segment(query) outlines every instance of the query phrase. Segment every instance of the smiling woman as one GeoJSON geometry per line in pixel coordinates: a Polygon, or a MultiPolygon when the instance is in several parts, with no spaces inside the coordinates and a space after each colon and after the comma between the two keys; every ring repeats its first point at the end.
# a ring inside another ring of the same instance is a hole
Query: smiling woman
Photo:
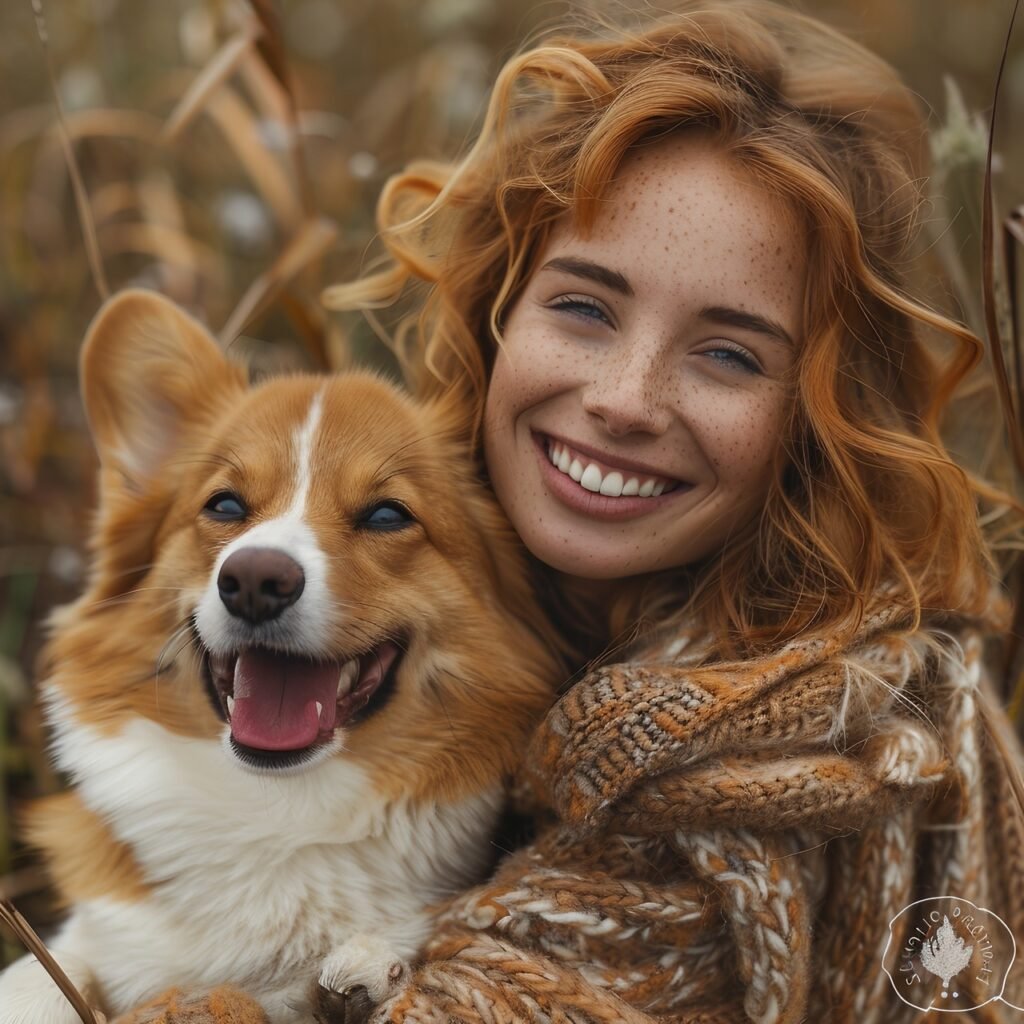
{"type": "Polygon", "coordinates": [[[738,531],[756,529],[754,511],[763,505],[771,481],[773,461],[792,402],[793,340],[801,335],[805,244],[791,211],[709,140],[687,136],[651,143],[627,157],[586,235],[565,222],[553,231],[524,290],[509,309],[487,397],[483,436],[491,481],[506,513],[533,554],[554,568],[581,578],[619,578],[692,564],[717,549],[738,531]]]}

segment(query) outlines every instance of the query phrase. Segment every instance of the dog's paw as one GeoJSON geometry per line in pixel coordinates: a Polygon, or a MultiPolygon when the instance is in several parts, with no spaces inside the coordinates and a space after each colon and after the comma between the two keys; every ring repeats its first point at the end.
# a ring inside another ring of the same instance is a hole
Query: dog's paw
{"type": "Polygon", "coordinates": [[[319,1024],[366,1024],[375,1006],[365,986],[360,985],[352,986],[340,992],[329,989],[317,982],[312,1000],[312,1011],[314,1020],[319,1024]]]}
{"type": "Polygon", "coordinates": [[[314,1017],[321,1024],[363,1024],[369,1017],[374,1007],[396,991],[406,976],[407,966],[404,960],[395,954],[388,941],[372,936],[359,935],[333,950],[322,962],[313,997],[314,1017]]]}

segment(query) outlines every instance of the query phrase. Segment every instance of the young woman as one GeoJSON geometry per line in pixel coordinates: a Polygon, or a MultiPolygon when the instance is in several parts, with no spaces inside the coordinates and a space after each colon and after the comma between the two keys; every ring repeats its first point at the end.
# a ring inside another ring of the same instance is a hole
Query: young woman
{"type": "Polygon", "coordinates": [[[1024,1003],[1024,970],[1013,970],[1006,934],[978,910],[967,940],[954,931],[964,907],[987,908],[1024,940],[1024,826],[1020,817],[1019,747],[992,698],[981,655],[984,637],[1005,628],[1005,610],[977,513],[984,491],[946,453],[938,421],[953,391],[981,354],[975,336],[911,298],[906,285],[923,131],[914,99],[885,64],[813,19],[765,3],[700,1],[646,24],[556,38],[511,60],[499,76],[481,136],[461,163],[414,166],[388,184],[378,212],[391,263],[383,272],[328,294],[328,304],[352,309],[393,301],[413,279],[430,283],[424,307],[399,331],[398,348],[412,388],[424,397],[457,388],[498,498],[533,556],[579,666],[594,658],[553,708],[526,758],[537,837],[447,909],[424,961],[376,1013],[394,1021],[910,1022],[930,1005],[994,1021],[1016,1017],[993,997],[1024,1003]],[[971,963],[941,977],[936,956],[954,945],[971,963]],[[910,905],[943,898],[939,921],[910,905]]]}

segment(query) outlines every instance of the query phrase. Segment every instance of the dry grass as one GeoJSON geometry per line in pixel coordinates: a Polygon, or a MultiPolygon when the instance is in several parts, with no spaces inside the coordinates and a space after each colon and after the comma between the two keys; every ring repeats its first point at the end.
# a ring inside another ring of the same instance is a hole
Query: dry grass
{"type": "MultiPolygon", "coordinates": [[[[327,318],[316,298],[323,284],[355,274],[372,239],[372,205],[385,176],[413,155],[452,155],[473,131],[492,72],[513,46],[564,10],[562,5],[494,0],[293,0],[283,21],[271,0],[184,0],[172,5],[80,0],[43,4],[47,44],[41,47],[31,6],[27,0],[0,10],[0,59],[6,71],[0,114],[0,605],[0,896],[14,898],[35,922],[50,914],[40,874],[18,851],[11,836],[11,809],[17,801],[59,785],[44,757],[38,717],[26,701],[45,611],[73,596],[83,580],[82,546],[92,499],[93,456],[76,395],[77,344],[104,291],[134,283],[156,287],[206,319],[214,331],[268,365],[327,368],[355,360],[386,362],[367,327],[327,318]]],[[[812,5],[897,63],[946,119],[937,200],[928,217],[930,283],[936,299],[981,327],[978,239],[980,167],[977,130],[966,110],[986,104],[1006,14],[997,6],[954,0],[910,0],[833,0],[812,5]],[[964,87],[968,99],[960,105],[943,92],[945,71],[964,87]]],[[[991,380],[979,375],[952,434],[958,451],[999,476],[1007,464],[992,410],[991,380]]],[[[1024,46],[1010,54],[998,180],[1005,212],[1024,202],[1024,189],[1008,169],[1024,167],[1024,139],[1008,129],[1024,104],[1024,46]]],[[[0,964],[20,951],[0,930],[0,964]]],[[[1010,239],[1024,251],[1024,231],[1016,221],[1010,239]]]]}

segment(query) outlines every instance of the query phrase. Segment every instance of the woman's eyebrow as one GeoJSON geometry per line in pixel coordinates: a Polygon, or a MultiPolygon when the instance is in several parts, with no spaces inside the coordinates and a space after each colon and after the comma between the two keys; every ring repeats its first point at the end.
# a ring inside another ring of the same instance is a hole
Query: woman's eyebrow
{"type": "MultiPolygon", "coordinates": [[[[781,324],[762,315],[722,306],[712,306],[701,309],[700,317],[718,324],[757,332],[788,346],[795,347],[792,338],[781,324]]],[[[553,258],[540,269],[565,272],[600,284],[627,297],[634,297],[634,291],[624,275],[603,265],[581,257],[567,256],[553,258]]]]}
{"type": "Polygon", "coordinates": [[[541,269],[550,269],[564,272],[596,282],[627,297],[632,297],[635,293],[626,278],[620,273],[602,265],[583,258],[570,256],[555,258],[547,262],[541,269]]]}
{"type": "Polygon", "coordinates": [[[759,333],[794,348],[793,340],[787,331],[777,322],[761,315],[742,311],[734,308],[713,306],[703,308],[700,313],[701,318],[726,326],[731,326],[759,333]]]}

